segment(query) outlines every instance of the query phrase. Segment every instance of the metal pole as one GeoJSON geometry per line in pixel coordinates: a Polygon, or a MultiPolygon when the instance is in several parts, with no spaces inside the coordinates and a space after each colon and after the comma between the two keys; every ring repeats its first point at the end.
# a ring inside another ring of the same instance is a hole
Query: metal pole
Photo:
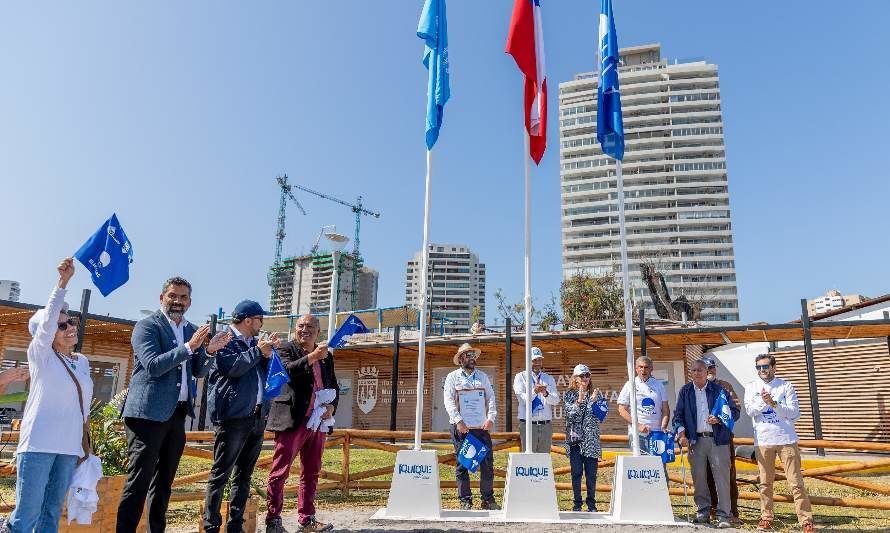
{"type": "Polygon", "coordinates": [[[330,299],[329,320],[327,332],[327,340],[330,341],[334,334],[336,327],[336,318],[338,299],[338,292],[337,287],[339,280],[339,260],[340,252],[334,251],[332,254],[332,273],[330,293],[330,299]]]}
{"type": "MultiPolygon", "coordinates": [[[[399,376],[399,352],[400,330],[400,326],[396,325],[394,328],[392,354],[391,390],[390,425],[390,431],[396,431],[397,409],[397,404],[398,396],[397,396],[399,376]]],[[[391,441],[394,443],[394,439],[391,441]]]]}
{"type": "Polygon", "coordinates": [[[525,151],[524,155],[525,171],[525,254],[524,258],[525,278],[524,310],[525,334],[525,367],[527,388],[525,402],[526,419],[525,436],[525,453],[532,453],[532,441],[531,404],[533,389],[533,381],[530,377],[531,373],[531,346],[532,342],[531,327],[531,308],[532,304],[531,289],[531,269],[530,265],[531,251],[531,183],[530,179],[529,150],[530,139],[528,133],[524,134],[525,142],[525,151]]]}
{"type": "MultiPolygon", "coordinates": [[[[803,328],[805,353],[811,407],[813,420],[814,436],[815,440],[822,440],[822,435],[821,419],[817,388],[812,344],[811,327],[807,306],[807,299],[801,299],[801,323],[803,328]]],[[[817,455],[825,456],[825,450],[821,447],[817,449],[817,455]]]]}
{"type": "Polygon", "coordinates": [[[623,185],[622,164],[621,160],[616,160],[617,189],[619,212],[620,248],[624,305],[625,331],[625,338],[627,358],[627,367],[630,384],[630,391],[631,395],[630,402],[632,446],[634,456],[640,456],[636,385],[634,367],[633,331],[628,258],[627,247],[627,240],[625,220],[625,206],[623,185]]]}
{"type": "Polygon", "coordinates": [[[421,447],[421,439],[425,373],[425,350],[427,331],[427,308],[428,300],[427,296],[429,268],[429,237],[431,190],[431,151],[427,149],[426,158],[426,166],[424,212],[421,272],[420,320],[419,325],[420,335],[418,347],[418,370],[416,392],[415,432],[414,449],[419,451],[421,447]]]}
{"type": "MultiPolygon", "coordinates": [[[[513,394],[512,387],[512,379],[513,375],[512,370],[512,322],[510,318],[506,318],[505,323],[505,364],[506,368],[505,391],[505,432],[512,432],[512,398],[513,394]]],[[[887,342],[890,343],[890,337],[887,342]]]]}
{"type": "MultiPolygon", "coordinates": [[[[202,378],[202,392],[198,423],[198,430],[201,431],[205,430],[206,424],[207,396],[208,398],[208,377],[206,376],[202,378]]],[[[218,316],[215,314],[209,314],[210,332],[211,339],[216,333],[218,316]]]]}
{"type": "Polygon", "coordinates": [[[74,350],[75,352],[79,352],[83,349],[85,329],[89,307],[91,293],[91,289],[83,289],[79,313],[78,334],[78,340],[74,350]]]}

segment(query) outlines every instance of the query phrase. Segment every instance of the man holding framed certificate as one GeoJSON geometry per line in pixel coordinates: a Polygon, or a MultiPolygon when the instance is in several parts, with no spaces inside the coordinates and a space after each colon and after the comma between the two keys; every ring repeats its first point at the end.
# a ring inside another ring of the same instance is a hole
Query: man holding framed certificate
{"type": "MultiPolygon", "coordinates": [[[[448,374],[444,383],[444,400],[445,408],[448,413],[455,453],[458,454],[467,435],[471,434],[490,450],[492,446],[490,432],[497,415],[495,393],[489,378],[485,373],[475,368],[481,350],[472,347],[467,343],[463,343],[459,348],[453,360],[460,368],[448,374]]],[[[499,508],[494,498],[493,487],[493,457],[490,452],[480,463],[480,490],[482,502],[482,509],[495,510],[499,508]]],[[[456,469],[458,493],[462,509],[472,509],[472,499],[468,469],[458,462],[456,469]]]]}

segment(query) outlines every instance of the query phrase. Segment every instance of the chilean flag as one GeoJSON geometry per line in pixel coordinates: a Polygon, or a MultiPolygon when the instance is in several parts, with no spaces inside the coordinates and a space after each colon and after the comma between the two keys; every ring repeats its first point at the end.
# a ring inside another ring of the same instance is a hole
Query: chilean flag
{"type": "Polygon", "coordinates": [[[505,51],[513,57],[525,78],[524,104],[525,110],[525,126],[530,138],[530,157],[539,165],[546,148],[547,87],[545,73],[545,58],[541,15],[540,0],[515,0],[505,51]]]}

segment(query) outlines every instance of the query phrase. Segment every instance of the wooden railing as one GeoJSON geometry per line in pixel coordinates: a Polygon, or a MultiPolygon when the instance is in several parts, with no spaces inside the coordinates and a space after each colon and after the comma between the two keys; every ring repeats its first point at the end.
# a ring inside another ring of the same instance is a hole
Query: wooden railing
{"type": "MultiPolygon", "coordinates": [[[[318,491],[340,490],[345,498],[354,490],[388,490],[391,481],[374,479],[392,474],[395,461],[394,453],[407,448],[393,443],[413,441],[414,433],[410,431],[400,431],[341,429],[328,436],[324,448],[340,448],[341,458],[338,471],[321,470],[318,491]],[[350,465],[350,456],[353,449],[372,449],[394,454],[392,460],[365,470],[353,471],[350,465]]],[[[890,467],[890,457],[863,461],[851,461],[836,465],[802,470],[802,476],[875,493],[884,496],[890,495],[890,487],[841,475],[856,473],[878,468],[890,467]]],[[[213,455],[211,451],[196,444],[213,442],[214,434],[208,431],[187,432],[184,455],[206,460],[208,469],[175,478],[173,486],[178,487],[206,481],[209,476],[213,455]]],[[[803,448],[821,448],[837,450],[890,453],[890,443],[873,443],[819,440],[801,440],[798,445],[803,448]]],[[[810,500],[815,505],[890,510],[890,501],[876,499],[815,496],[811,495],[810,500]]],[[[515,432],[492,432],[493,453],[520,447],[519,434],[515,432]]],[[[691,471],[687,468],[686,480],[670,472],[668,478],[676,486],[669,486],[670,495],[683,495],[685,490],[692,493],[691,471]]],[[[204,491],[173,492],[171,501],[199,501],[204,499],[204,491]]],[[[422,432],[421,437],[426,444],[437,441],[450,443],[451,435],[446,432],[422,432]]],[[[627,444],[627,435],[603,435],[600,442],[627,444]]],[[[257,468],[269,470],[272,460],[272,453],[266,453],[257,460],[257,468]]],[[[454,452],[439,454],[438,463],[445,465],[454,465],[456,461],[454,452]]],[[[495,488],[502,488],[507,474],[503,469],[495,468],[495,488]]],[[[759,500],[759,493],[746,491],[739,493],[739,500],[759,500]]],[[[0,475],[15,475],[14,464],[0,465],[0,475]]],[[[738,475],[738,481],[746,484],[757,483],[757,476],[738,475]]],[[[777,502],[794,502],[790,495],[777,494],[774,498],[777,502]]],[[[16,442],[17,432],[3,434],[3,442],[16,442]]],[[[736,446],[754,444],[751,438],[735,438],[736,446]]],[[[285,486],[285,497],[295,495],[297,484],[285,486]]],[[[572,484],[565,482],[556,482],[557,490],[570,491],[572,484]]],[[[600,460],[599,469],[614,467],[614,460],[600,460]]],[[[441,488],[456,488],[456,481],[440,481],[441,488]]],[[[555,476],[570,473],[568,466],[554,469],[555,476]]],[[[597,484],[596,491],[609,492],[613,489],[607,484],[597,484]]],[[[551,454],[565,455],[565,450],[559,446],[552,446],[551,454]]],[[[564,434],[554,433],[553,442],[562,442],[564,434]]],[[[299,465],[297,461],[291,468],[292,475],[299,474],[299,465]]],[[[10,511],[14,504],[0,506],[0,511],[10,511]]],[[[780,466],[775,479],[785,479],[780,466]]],[[[752,460],[736,457],[737,461],[754,464],[752,460]]],[[[265,434],[266,441],[275,437],[270,431],[265,434]]],[[[264,496],[260,487],[254,487],[257,493],[264,496]]],[[[678,460],[683,460],[683,456],[677,453],[678,460]]],[[[471,483],[478,487],[478,480],[471,483]]]]}

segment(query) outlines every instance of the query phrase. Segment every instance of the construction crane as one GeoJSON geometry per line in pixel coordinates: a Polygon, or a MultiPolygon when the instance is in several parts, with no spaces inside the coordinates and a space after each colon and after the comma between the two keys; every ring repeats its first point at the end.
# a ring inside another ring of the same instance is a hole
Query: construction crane
{"type": "Polygon", "coordinates": [[[281,266],[282,258],[283,243],[285,236],[286,208],[288,198],[292,200],[303,215],[307,214],[302,205],[292,193],[292,187],[288,182],[287,174],[275,177],[281,190],[276,235],[276,248],[274,262],[267,279],[270,286],[274,284],[275,273],[277,268],[281,266]]]}
{"type": "MultiPolygon", "coordinates": [[[[354,260],[351,301],[353,310],[355,310],[357,297],[358,275],[358,271],[362,263],[360,252],[360,237],[361,215],[370,216],[376,218],[380,218],[380,213],[364,208],[362,202],[362,197],[358,196],[355,205],[335,197],[322,193],[301,185],[293,184],[291,187],[347,207],[354,213],[355,217],[353,249],[353,256],[354,260]]],[[[286,174],[284,179],[287,179],[286,174]]]]}

